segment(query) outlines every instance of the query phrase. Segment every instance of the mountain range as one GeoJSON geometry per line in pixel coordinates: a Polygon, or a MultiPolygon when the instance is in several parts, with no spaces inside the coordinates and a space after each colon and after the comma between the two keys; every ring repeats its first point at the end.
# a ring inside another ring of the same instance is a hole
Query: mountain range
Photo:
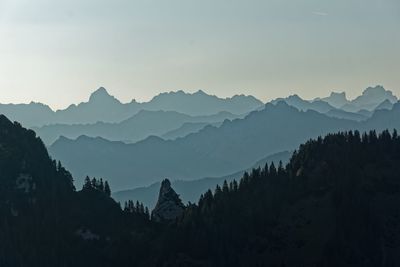
{"type": "Polygon", "coordinates": [[[392,91],[386,90],[382,85],[378,85],[374,87],[369,87],[363,91],[362,95],[359,96],[352,100],[348,100],[344,92],[340,93],[333,93],[328,97],[315,99],[314,101],[322,101],[326,102],[332,106],[349,112],[357,112],[361,110],[365,110],[372,111],[376,109],[379,105],[386,101],[387,101],[393,104],[397,102],[398,98],[394,95],[392,91]]]}
{"type": "Polygon", "coordinates": [[[78,180],[88,175],[107,178],[116,190],[145,186],[160,180],[160,177],[167,177],[173,180],[193,180],[205,177],[215,177],[222,176],[245,169],[264,157],[283,151],[292,150],[306,140],[332,132],[343,131],[352,129],[367,130],[373,129],[378,130],[400,128],[400,104],[396,103],[391,110],[378,110],[367,120],[360,122],[330,117],[312,110],[300,111],[282,101],[275,104],[267,104],[264,109],[252,112],[244,118],[231,121],[225,121],[219,128],[208,126],[196,133],[174,140],[164,140],[154,136],[133,144],[126,144],[122,142],[113,142],[105,139],[82,136],[75,140],[65,138],[61,138],[48,148],[53,157],[62,161],[78,180]]]}
{"type": "Polygon", "coordinates": [[[209,95],[202,91],[191,94],[180,91],[160,94],[148,102],[140,103],[134,101],[125,104],[109,94],[105,88],[100,88],[92,93],[88,101],[54,112],[48,106],[38,103],[11,105],[0,105],[0,111],[34,129],[49,148],[54,158],[62,160],[73,173],[80,185],[87,174],[108,178],[116,190],[146,186],[159,181],[163,177],[168,177],[174,180],[194,180],[206,177],[220,177],[246,169],[262,158],[282,151],[291,150],[309,138],[337,130],[355,129],[396,128],[396,120],[388,121],[385,117],[391,112],[396,113],[397,97],[381,86],[368,87],[361,95],[349,101],[344,93],[333,93],[328,97],[305,100],[296,95],[274,100],[264,106],[262,102],[251,96],[242,95],[224,99],[209,95]],[[97,163],[102,161],[101,168],[97,163]]]}
{"type": "Polygon", "coordinates": [[[92,124],[98,122],[104,122],[115,123],[127,120],[142,110],[155,111],[173,111],[193,116],[203,116],[216,114],[222,112],[227,112],[239,115],[248,113],[258,108],[264,104],[253,96],[237,95],[230,98],[218,98],[217,96],[209,95],[201,91],[191,94],[182,91],[163,93],[154,97],[151,101],[147,102],[139,103],[133,100],[129,103],[122,103],[117,99],[109,94],[105,88],[102,87],[92,93],[87,102],[83,102],[77,105],[73,104],[63,110],[54,111],[46,105],[38,103],[22,104],[0,104],[0,114],[4,114],[12,120],[18,121],[27,127],[39,127],[51,124],[92,124]]]}
{"type": "MultiPolygon", "coordinates": [[[[134,100],[125,104],[109,94],[106,89],[101,87],[91,94],[88,101],[75,105],[70,105],[67,109],[54,111],[44,104],[39,103],[21,104],[0,104],[0,112],[30,128],[34,129],[46,144],[50,145],[62,135],[71,139],[75,139],[82,135],[93,137],[99,137],[113,141],[120,141],[132,143],[142,140],[150,136],[157,136],[167,139],[173,139],[197,132],[208,125],[220,126],[225,119],[243,118],[249,112],[263,108],[263,103],[252,96],[237,95],[230,98],[220,98],[207,94],[201,90],[193,94],[189,94],[182,91],[163,93],[155,97],[149,102],[139,103],[134,100]]],[[[398,98],[390,91],[385,90],[382,86],[368,87],[361,95],[353,100],[347,100],[345,93],[333,93],[328,97],[311,100],[305,100],[296,95],[276,99],[270,102],[275,104],[280,101],[284,101],[290,105],[302,111],[314,110],[331,117],[359,121],[363,121],[370,117],[375,109],[390,109],[398,98]]]]}
{"type": "Polygon", "coordinates": [[[371,116],[374,110],[379,109],[390,109],[399,99],[390,91],[386,90],[380,85],[373,87],[369,87],[363,91],[361,95],[352,100],[348,100],[344,92],[340,93],[332,92],[330,96],[322,98],[316,98],[313,100],[305,100],[296,95],[292,95],[288,97],[275,99],[270,103],[276,103],[280,101],[284,101],[288,104],[300,110],[306,111],[309,110],[314,110],[332,117],[361,121],[366,119],[371,116]]]}

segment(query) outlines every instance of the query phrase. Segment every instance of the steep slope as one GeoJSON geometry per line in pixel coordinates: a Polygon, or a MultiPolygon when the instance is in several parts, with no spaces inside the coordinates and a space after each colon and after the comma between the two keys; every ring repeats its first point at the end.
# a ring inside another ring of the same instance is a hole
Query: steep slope
{"type": "Polygon", "coordinates": [[[109,94],[105,88],[101,87],[91,94],[88,101],[80,103],[77,105],[73,104],[63,110],[57,110],[55,113],[56,120],[52,123],[65,124],[76,124],[95,123],[100,121],[105,122],[119,122],[132,116],[141,110],[141,104],[134,101],[130,103],[124,104],[114,97],[109,94]]]}
{"type": "Polygon", "coordinates": [[[166,179],[161,182],[161,187],[159,193],[158,199],[155,207],[152,212],[152,220],[159,222],[171,221],[175,221],[177,218],[181,217],[185,209],[185,207],[182,202],[178,194],[172,189],[170,181],[166,179]]]}
{"type": "Polygon", "coordinates": [[[23,128],[17,123],[13,123],[7,119],[4,115],[0,115],[0,189],[1,191],[0,198],[2,214],[7,213],[16,216],[23,210],[26,212],[34,206],[39,207],[46,205],[47,201],[54,201],[56,206],[59,204],[49,193],[57,194],[60,199],[74,191],[72,176],[61,167],[56,165],[56,162],[51,160],[43,144],[33,131],[29,131],[23,128]]]}
{"type": "Polygon", "coordinates": [[[391,101],[387,99],[385,100],[376,107],[375,110],[385,109],[389,110],[392,109],[394,104],[391,102],[389,102],[391,101]]]}
{"type": "MultiPolygon", "coordinates": [[[[72,177],[68,171],[50,158],[41,140],[37,138],[34,132],[21,127],[18,123],[13,123],[4,116],[0,115],[0,237],[4,241],[0,243],[0,266],[8,267],[19,266],[40,266],[44,267],[61,266],[126,266],[127,256],[116,256],[114,249],[123,250],[123,236],[134,235],[136,231],[141,232],[150,225],[148,215],[136,211],[122,211],[120,207],[108,194],[107,190],[102,189],[102,184],[94,179],[80,191],[75,191],[72,177]]],[[[145,248],[146,244],[139,240],[130,240],[130,247],[135,249],[137,245],[145,248]]],[[[141,254],[128,256],[130,262],[140,262],[141,254]]]]}

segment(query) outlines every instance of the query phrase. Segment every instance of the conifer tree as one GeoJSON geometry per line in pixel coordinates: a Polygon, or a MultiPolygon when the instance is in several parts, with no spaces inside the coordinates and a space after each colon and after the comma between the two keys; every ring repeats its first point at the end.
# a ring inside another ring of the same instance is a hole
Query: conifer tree
{"type": "Polygon", "coordinates": [[[228,184],[226,180],[224,180],[223,187],[222,188],[222,192],[225,194],[229,192],[229,189],[228,184]]]}
{"type": "Polygon", "coordinates": [[[105,181],[104,187],[104,191],[106,195],[110,197],[111,195],[111,190],[109,185],[107,181],[105,181]]]}
{"type": "Polygon", "coordinates": [[[104,187],[103,179],[101,177],[100,180],[98,183],[98,190],[102,191],[100,192],[105,192],[104,187]]]}
{"type": "Polygon", "coordinates": [[[277,175],[277,171],[275,166],[273,161],[270,166],[269,172],[271,176],[275,176],[277,175]]]}
{"type": "Polygon", "coordinates": [[[93,180],[91,181],[92,185],[93,188],[96,189],[98,188],[97,183],[97,181],[95,177],[91,179],[93,180]]]}
{"type": "Polygon", "coordinates": [[[92,186],[89,176],[86,176],[83,187],[83,189],[87,189],[85,190],[92,188],[92,186]]]}

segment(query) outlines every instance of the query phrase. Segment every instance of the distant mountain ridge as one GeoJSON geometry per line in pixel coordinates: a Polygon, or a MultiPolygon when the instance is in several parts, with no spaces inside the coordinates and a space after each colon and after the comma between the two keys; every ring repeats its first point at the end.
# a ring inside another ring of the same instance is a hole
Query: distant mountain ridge
{"type": "MultiPolygon", "coordinates": [[[[201,90],[194,93],[187,93],[181,91],[162,93],[154,97],[148,102],[139,103],[134,100],[128,103],[123,103],[113,96],[109,94],[105,88],[101,87],[91,94],[87,102],[71,105],[66,109],[54,111],[48,106],[44,104],[32,102],[28,104],[0,104],[0,114],[4,114],[12,120],[18,121],[27,127],[39,127],[51,124],[93,124],[97,122],[105,122],[114,123],[123,121],[137,114],[140,110],[159,111],[173,111],[193,116],[211,115],[221,112],[228,112],[236,115],[248,113],[261,108],[264,103],[253,96],[237,95],[229,98],[220,98],[214,95],[210,95],[201,90]]],[[[332,93],[327,97],[310,100],[301,99],[298,95],[275,99],[270,103],[276,103],[282,100],[301,110],[314,110],[332,117],[345,118],[357,120],[366,119],[359,117],[367,115],[364,111],[371,112],[386,100],[393,104],[398,101],[397,97],[390,91],[379,85],[374,87],[369,87],[359,96],[352,100],[348,100],[345,93],[332,93]]]]}
{"type": "Polygon", "coordinates": [[[117,99],[109,94],[105,88],[101,87],[90,95],[88,102],[83,102],[77,105],[73,104],[63,110],[54,111],[46,105],[37,103],[23,104],[0,104],[0,114],[4,114],[12,120],[18,121],[28,127],[38,127],[51,124],[84,124],[100,122],[106,122],[115,123],[128,119],[142,110],[155,111],[173,111],[193,116],[203,116],[215,114],[221,112],[227,112],[235,114],[244,114],[252,111],[263,105],[261,101],[252,96],[236,95],[230,98],[218,98],[217,96],[209,95],[202,91],[191,94],[182,91],[162,93],[154,97],[151,101],[140,103],[133,100],[129,103],[122,103],[117,99]]]}
{"type": "Polygon", "coordinates": [[[388,101],[393,104],[397,102],[398,98],[394,95],[392,91],[385,89],[382,85],[378,85],[374,87],[369,87],[365,89],[361,95],[352,100],[348,100],[344,92],[340,93],[332,93],[329,97],[321,98],[317,98],[313,101],[318,101],[322,100],[328,103],[336,108],[342,109],[349,112],[357,112],[361,110],[365,110],[372,111],[378,107],[382,102],[388,101]]]}
{"type": "Polygon", "coordinates": [[[372,114],[374,110],[382,108],[389,109],[398,101],[398,98],[390,91],[383,88],[384,87],[379,85],[374,87],[369,87],[363,91],[361,95],[352,100],[348,100],[345,92],[338,93],[332,92],[329,97],[320,98],[316,98],[312,100],[305,100],[296,95],[292,95],[285,98],[278,98],[270,102],[272,103],[276,103],[280,101],[284,101],[288,104],[302,111],[313,110],[325,114],[330,117],[331,117],[361,121],[366,119],[372,114]]]}
{"type": "MultiPolygon", "coordinates": [[[[223,111],[214,115],[204,116],[189,116],[173,111],[140,111],[130,118],[118,123],[110,123],[98,122],[94,124],[71,125],[65,124],[50,125],[39,128],[34,128],[47,144],[51,144],[62,135],[69,138],[75,139],[81,135],[93,137],[101,137],[113,141],[122,141],[132,143],[142,140],[151,135],[160,136],[166,139],[175,139],[198,131],[208,125],[219,125],[224,120],[244,117],[223,111]],[[212,116],[221,118],[213,120],[212,116]],[[180,128],[185,124],[185,128],[180,128]]],[[[305,100],[296,95],[292,95],[286,98],[276,99],[270,102],[274,104],[282,101],[302,111],[313,110],[331,117],[359,121],[365,120],[371,116],[374,109],[391,109],[397,99],[391,91],[387,91],[381,86],[367,88],[362,95],[352,100],[347,100],[345,93],[332,93],[329,97],[311,100],[305,100]],[[368,114],[356,112],[360,108],[367,112],[372,108],[368,114]],[[347,111],[337,107],[344,106],[354,111],[347,111]]],[[[215,103],[215,107],[224,106],[224,100],[210,96],[202,91],[191,94],[187,94],[182,91],[163,93],[153,98],[148,104],[147,109],[163,106],[167,110],[171,109],[187,110],[189,105],[193,107],[197,105],[196,112],[201,113],[201,109],[205,110],[205,106],[199,107],[198,103],[215,103]],[[197,104],[193,102],[201,99],[197,104]]],[[[109,95],[105,89],[101,88],[90,96],[89,103],[98,103],[106,107],[115,104],[123,105],[115,98],[109,95]]],[[[113,113],[112,107],[106,109],[113,113]]],[[[79,104],[84,108],[87,104],[79,104]]],[[[78,107],[72,105],[71,110],[78,107]]],[[[230,100],[237,99],[237,95],[230,100]]]]}
{"type": "MultiPolygon", "coordinates": [[[[238,118],[242,118],[246,115],[237,115],[227,112],[220,112],[216,114],[204,116],[192,116],[172,111],[154,111],[142,110],[133,116],[119,123],[111,123],[99,122],[92,124],[56,124],[45,126],[38,128],[33,128],[46,144],[50,145],[61,136],[63,136],[71,139],[75,139],[82,135],[93,137],[101,137],[113,141],[122,141],[132,143],[142,140],[152,135],[161,136],[175,130],[179,130],[185,123],[196,123],[204,126],[199,129],[183,129],[186,131],[175,134],[183,136],[197,130],[197,131],[209,124],[219,124],[226,120],[232,120],[238,118]]],[[[174,132],[170,135],[174,138],[174,132]]]]}

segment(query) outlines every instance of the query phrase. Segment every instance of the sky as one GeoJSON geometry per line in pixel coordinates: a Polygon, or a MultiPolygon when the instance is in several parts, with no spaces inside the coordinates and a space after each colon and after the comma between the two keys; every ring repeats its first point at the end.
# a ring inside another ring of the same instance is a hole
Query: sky
{"type": "Polygon", "coordinates": [[[264,101],[296,93],[305,98],[328,95],[332,91],[346,91],[351,98],[361,93],[363,89],[369,86],[380,84],[400,96],[400,1],[394,0],[170,0],[0,0],[0,103],[26,103],[33,101],[45,103],[56,109],[87,100],[91,92],[102,86],[125,103],[133,100],[146,101],[161,92],[183,90],[191,93],[200,89],[208,93],[224,97],[240,94],[251,94],[264,101]]]}

